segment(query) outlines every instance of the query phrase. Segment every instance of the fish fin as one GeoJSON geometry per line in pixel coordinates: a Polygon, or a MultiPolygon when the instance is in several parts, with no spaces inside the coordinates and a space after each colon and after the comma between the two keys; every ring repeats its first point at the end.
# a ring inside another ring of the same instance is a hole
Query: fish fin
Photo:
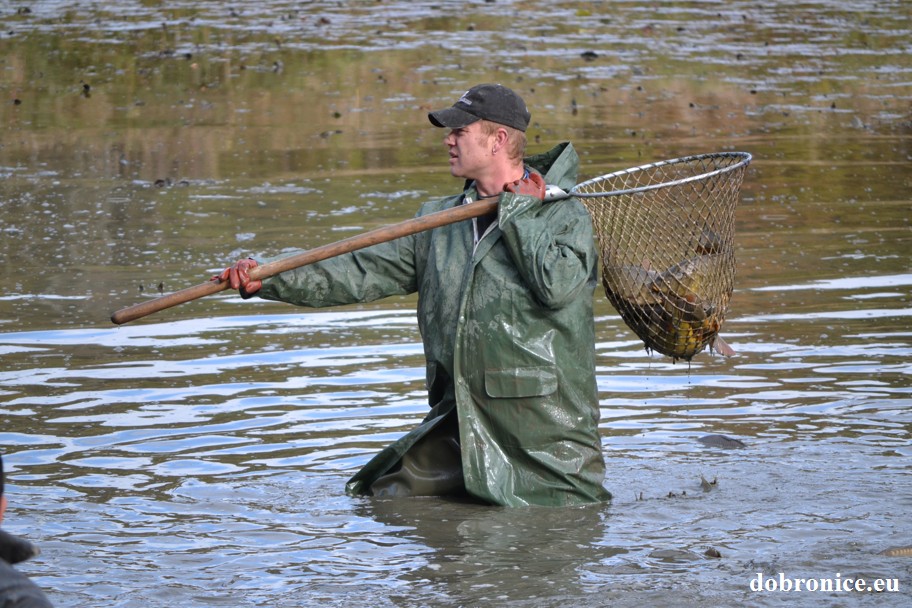
{"type": "Polygon", "coordinates": [[[723,340],[721,336],[716,335],[713,340],[710,346],[711,350],[715,351],[724,356],[733,356],[736,354],[732,347],[723,340]]]}

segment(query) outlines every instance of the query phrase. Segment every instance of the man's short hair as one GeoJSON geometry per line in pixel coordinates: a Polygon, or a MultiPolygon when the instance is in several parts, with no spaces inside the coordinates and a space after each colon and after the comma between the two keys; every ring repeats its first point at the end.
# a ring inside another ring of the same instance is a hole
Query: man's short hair
{"type": "Polygon", "coordinates": [[[485,120],[481,121],[482,131],[485,135],[493,135],[500,128],[506,129],[508,139],[506,147],[506,152],[509,158],[515,161],[523,159],[527,143],[527,139],[524,132],[505,125],[485,120]]]}

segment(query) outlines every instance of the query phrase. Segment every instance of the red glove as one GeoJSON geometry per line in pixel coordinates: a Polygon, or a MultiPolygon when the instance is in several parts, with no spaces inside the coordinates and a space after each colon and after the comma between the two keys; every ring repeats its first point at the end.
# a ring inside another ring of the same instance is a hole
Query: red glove
{"type": "Polygon", "coordinates": [[[504,190],[515,194],[531,196],[544,200],[546,187],[543,178],[538,174],[530,171],[528,176],[522,179],[504,185],[504,190]]]}
{"type": "Polygon", "coordinates": [[[249,271],[258,266],[257,262],[251,258],[246,258],[237,262],[217,275],[213,276],[211,280],[221,282],[228,281],[231,288],[239,290],[242,295],[249,295],[258,291],[262,285],[262,281],[258,280],[251,280],[249,276],[249,271]]]}

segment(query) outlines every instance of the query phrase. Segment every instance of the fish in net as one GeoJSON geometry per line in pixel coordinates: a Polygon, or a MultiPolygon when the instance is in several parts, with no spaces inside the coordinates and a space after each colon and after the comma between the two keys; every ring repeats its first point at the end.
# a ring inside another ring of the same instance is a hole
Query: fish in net
{"type": "Polygon", "coordinates": [[[719,335],[732,296],[735,270],[734,239],[734,217],[745,170],[751,158],[746,152],[729,152],[696,155],[649,164],[609,174],[578,184],[572,191],[586,206],[591,216],[600,251],[602,281],[608,298],[623,320],[643,341],[648,351],[655,351],[677,360],[689,360],[707,347],[723,354],[734,354],[719,335]]]}

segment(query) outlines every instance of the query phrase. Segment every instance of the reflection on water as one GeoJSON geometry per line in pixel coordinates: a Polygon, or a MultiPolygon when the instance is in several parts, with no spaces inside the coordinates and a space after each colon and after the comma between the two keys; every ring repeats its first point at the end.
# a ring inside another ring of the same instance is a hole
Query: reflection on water
{"type": "Polygon", "coordinates": [[[0,436],[11,504],[5,527],[40,544],[43,554],[23,566],[60,606],[348,606],[781,605],[804,605],[820,596],[751,593],[748,582],[756,576],[898,578],[902,593],[836,597],[849,605],[905,606],[912,581],[912,561],[877,555],[884,548],[912,544],[912,483],[910,205],[912,131],[908,10],[900,0],[857,3],[647,3],[524,2],[519,23],[516,2],[261,3],[256,10],[213,2],[34,4],[28,12],[0,8],[0,86],[9,102],[0,104],[0,260],[0,436]],[[424,114],[479,80],[501,80],[520,89],[534,108],[529,144],[536,151],[570,138],[582,155],[585,176],[695,152],[742,149],[754,154],[738,214],[736,290],[723,334],[738,354],[730,360],[701,353],[690,365],[648,355],[601,294],[596,301],[601,426],[613,503],[576,509],[495,509],[434,499],[386,501],[347,497],[343,484],[372,454],[413,426],[426,413],[423,355],[410,297],[317,313],[222,294],[116,328],[107,319],[113,310],[205,280],[235,257],[316,245],[410,217],[420,202],[455,189],[445,170],[441,133],[426,126],[424,114]],[[697,440],[710,432],[740,438],[743,449],[710,448],[697,440]]]}

